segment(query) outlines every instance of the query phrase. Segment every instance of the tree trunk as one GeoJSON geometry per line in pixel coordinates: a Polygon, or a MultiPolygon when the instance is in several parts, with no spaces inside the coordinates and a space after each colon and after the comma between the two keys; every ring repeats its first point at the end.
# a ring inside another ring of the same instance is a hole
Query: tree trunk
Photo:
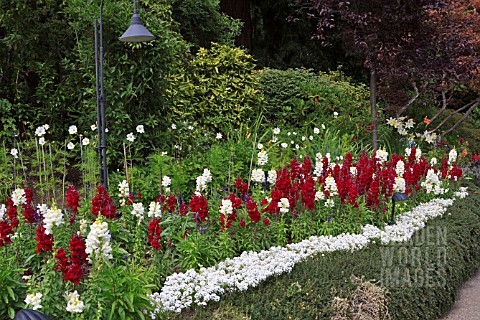
{"type": "Polygon", "coordinates": [[[236,45],[245,47],[250,50],[252,49],[252,36],[253,30],[251,14],[251,7],[250,0],[220,0],[220,7],[221,11],[230,16],[236,19],[239,19],[244,23],[241,34],[235,39],[236,45]]]}
{"type": "Polygon", "coordinates": [[[377,107],[377,95],[376,78],[376,74],[372,67],[370,70],[370,96],[371,114],[373,122],[372,137],[372,145],[375,152],[378,150],[378,130],[377,126],[378,122],[377,107]]]}

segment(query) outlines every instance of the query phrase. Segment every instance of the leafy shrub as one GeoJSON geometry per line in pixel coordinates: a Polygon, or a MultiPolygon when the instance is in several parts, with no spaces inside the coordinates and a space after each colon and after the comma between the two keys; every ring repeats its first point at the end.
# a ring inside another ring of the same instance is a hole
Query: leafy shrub
{"type": "Polygon", "coordinates": [[[258,93],[259,83],[254,71],[255,65],[251,56],[241,49],[229,47],[225,45],[214,44],[210,50],[201,48],[190,63],[181,68],[170,77],[170,87],[168,91],[168,95],[173,105],[173,115],[190,122],[196,121],[210,129],[222,131],[226,124],[232,123],[235,128],[239,128],[242,123],[248,122],[256,117],[261,110],[262,95],[258,93]]]}
{"type": "Polygon", "coordinates": [[[321,72],[317,74],[308,69],[291,69],[285,70],[265,69],[260,72],[260,80],[262,91],[265,96],[265,115],[270,122],[281,125],[294,126],[301,126],[312,123],[323,123],[333,125],[342,131],[352,133],[356,135],[362,134],[370,122],[369,117],[369,91],[364,85],[356,85],[340,71],[325,73],[321,72]]]}

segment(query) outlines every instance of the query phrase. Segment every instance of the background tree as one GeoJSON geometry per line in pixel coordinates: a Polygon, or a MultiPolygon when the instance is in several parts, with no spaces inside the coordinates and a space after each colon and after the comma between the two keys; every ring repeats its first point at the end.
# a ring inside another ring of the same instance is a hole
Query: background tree
{"type": "Polygon", "coordinates": [[[372,144],[375,150],[378,148],[377,117],[377,90],[378,76],[382,61],[390,52],[412,41],[412,36],[423,20],[426,12],[422,9],[433,1],[425,0],[421,1],[413,0],[394,1],[380,0],[354,1],[320,0],[297,0],[298,12],[306,17],[315,21],[317,26],[314,37],[327,47],[335,40],[341,41],[346,47],[351,49],[352,54],[361,57],[364,67],[368,69],[370,74],[371,112],[373,125],[372,136],[372,144]]]}

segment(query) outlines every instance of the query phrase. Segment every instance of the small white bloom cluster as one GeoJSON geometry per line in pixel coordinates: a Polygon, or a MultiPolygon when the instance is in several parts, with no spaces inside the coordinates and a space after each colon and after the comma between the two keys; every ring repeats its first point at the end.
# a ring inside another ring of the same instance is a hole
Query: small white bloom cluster
{"type": "Polygon", "coordinates": [[[223,199],[220,206],[219,210],[220,214],[229,215],[233,213],[233,206],[231,200],[227,199],[223,199]]]}
{"type": "Polygon", "coordinates": [[[118,197],[121,198],[120,201],[120,206],[125,206],[126,202],[126,198],[128,198],[129,194],[129,185],[127,181],[125,180],[123,180],[123,181],[119,183],[119,192],[118,197]]]}
{"type": "Polygon", "coordinates": [[[437,195],[442,194],[448,192],[448,189],[446,189],[442,188],[442,181],[434,171],[434,169],[428,169],[425,181],[421,183],[422,184],[420,185],[426,189],[426,193],[428,194],[432,192],[437,195]]]}
{"type": "Polygon", "coordinates": [[[259,252],[244,252],[238,257],[230,259],[208,268],[201,268],[198,272],[192,269],[182,273],[175,273],[167,278],[161,291],[150,295],[151,302],[155,309],[151,315],[152,319],[156,319],[156,315],[164,311],[180,312],[194,303],[198,305],[206,305],[208,301],[219,301],[222,294],[236,290],[245,291],[250,287],[254,287],[269,277],[291,271],[296,264],[318,254],[342,250],[349,251],[355,251],[363,248],[376,239],[380,239],[382,243],[401,242],[409,240],[416,231],[424,227],[427,220],[444,214],[449,206],[453,204],[453,200],[435,199],[419,206],[397,218],[396,224],[391,226],[385,226],[385,231],[369,224],[363,228],[362,234],[351,234],[347,233],[336,236],[313,236],[299,243],[290,244],[285,247],[275,247],[259,252]]]}
{"type": "Polygon", "coordinates": [[[349,170],[350,168],[350,173],[352,176],[356,176],[357,172],[357,168],[355,167],[350,167],[349,170]]]}
{"type": "Polygon", "coordinates": [[[134,203],[132,207],[133,207],[131,214],[135,216],[138,220],[138,224],[139,223],[143,220],[144,216],[144,212],[145,210],[142,203],[134,203]]]}
{"type": "Polygon", "coordinates": [[[85,234],[87,231],[88,223],[87,225],[87,220],[83,219],[81,219],[80,222],[79,230],[80,234],[81,235],[85,234]]]}
{"type": "Polygon", "coordinates": [[[70,135],[71,133],[72,135],[77,133],[78,130],[76,126],[75,125],[71,125],[68,130],[70,135]]]}
{"type": "Polygon", "coordinates": [[[322,191],[318,190],[317,190],[315,194],[315,201],[325,200],[323,199],[325,199],[325,195],[322,191]]]}
{"type": "Polygon", "coordinates": [[[4,205],[6,204],[1,204],[0,207],[0,220],[2,220],[3,219],[5,214],[7,210],[6,206],[4,205]]]}
{"type": "Polygon", "coordinates": [[[383,149],[378,149],[375,155],[375,157],[380,163],[384,163],[387,162],[388,158],[388,153],[387,151],[383,149]]]}
{"type": "Polygon", "coordinates": [[[205,168],[203,174],[200,176],[196,178],[196,190],[197,192],[201,192],[205,190],[206,188],[207,183],[212,181],[212,177],[211,173],[209,169],[205,168]]]}
{"type": "Polygon", "coordinates": [[[165,189],[165,192],[169,193],[170,192],[171,178],[166,175],[164,177],[163,175],[162,181],[162,185],[165,189]]]}
{"type": "Polygon", "coordinates": [[[450,149],[448,163],[450,166],[452,163],[456,161],[457,157],[457,152],[455,148],[451,150],[450,149]]]}
{"type": "Polygon", "coordinates": [[[393,188],[394,192],[399,192],[404,193],[406,190],[406,183],[404,178],[400,176],[397,176],[396,178],[395,176],[393,188]]]}
{"type": "Polygon", "coordinates": [[[137,133],[143,134],[145,132],[144,127],[143,125],[137,125],[136,128],[136,132],[139,132],[137,133]]]}
{"type": "Polygon", "coordinates": [[[45,204],[38,204],[37,207],[41,215],[45,216],[45,214],[46,214],[48,210],[48,206],[45,204]]]}
{"type": "MultiPolygon", "coordinates": [[[[422,152],[420,148],[416,148],[415,154],[416,160],[417,161],[419,161],[422,154],[422,152]]],[[[405,151],[405,156],[408,157],[409,157],[411,152],[411,148],[406,148],[405,151]]]]}
{"type": "Polygon", "coordinates": [[[25,300],[26,305],[28,305],[32,306],[32,309],[35,310],[42,308],[41,303],[41,299],[43,295],[40,293],[33,293],[27,295],[25,300]]]}
{"type": "Polygon", "coordinates": [[[161,205],[159,202],[151,202],[149,206],[149,210],[148,215],[149,218],[159,218],[162,216],[162,212],[161,205]]]}
{"type": "Polygon", "coordinates": [[[464,199],[468,194],[467,190],[469,188],[467,187],[460,187],[458,192],[456,192],[455,191],[454,196],[459,198],[461,199],[464,199]]]}
{"type": "Polygon", "coordinates": [[[265,173],[262,169],[258,168],[259,169],[253,169],[252,172],[251,177],[252,181],[256,182],[261,183],[265,181],[265,173]]]}
{"type": "Polygon", "coordinates": [[[436,165],[437,164],[437,160],[434,156],[432,159],[431,157],[430,164],[432,167],[436,165]]]}
{"type": "Polygon", "coordinates": [[[279,202],[278,203],[278,207],[280,208],[280,212],[283,213],[288,213],[289,211],[290,206],[289,201],[287,198],[281,198],[279,202]]]}
{"type": "Polygon", "coordinates": [[[330,192],[330,196],[338,195],[338,190],[335,179],[330,174],[325,180],[325,190],[327,190],[330,192]]]}
{"type": "Polygon", "coordinates": [[[61,209],[57,209],[53,208],[52,209],[48,209],[44,215],[44,221],[43,219],[45,230],[45,234],[52,234],[54,225],[59,226],[64,223],[63,222],[63,214],[61,209]]]}
{"type": "Polygon", "coordinates": [[[268,175],[267,180],[269,184],[274,185],[276,182],[277,178],[277,174],[276,170],[270,170],[269,172],[268,170],[268,175]]]}
{"type": "Polygon", "coordinates": [[[15,159],[18,158],[18,149],[14,148],[12,148],[10,152],[10,153],[15,159]]]}
{"type": "Polygon", "coordinates": [[[400,177],[402,177],[404,175],[405,169],[405,163],[401,160],[399,160],[396,165],[396,174],[400,177]]]}
{"type": "Polygon", "coordinates": [[[268,156],[267,152],[263,150],[263,151],[258,152],[258,160],[257,162],[259,166],[262,166],[268,163],[268,156]]]}
{"type": "Polygon", "coordinates": [[[314,176],[318,178],[319,177],[322,175],[323,169],[323,162],[322,164],[323,157],[321,153],[317,153],[315,156],[315,164],[314,173],[313,171],[314,176]]]}
{"type": "Polygon", "coordinates": [[[12,193],[11,198],[13,202],[13,205],[18,207],[19,206],[26,203],[26,197],[24,189],[16,188],[12,193]]]}
{"type": "Polygon", "coordinates": [[[425,227],[425,224],[429,219],[441,216],[446,212],[447,208],[453,204],[453,199],[434,199],[426,203],[422,204],[418,206],[411,211],[405,213],[398,217],[394,225],[386,225],[382,231],[377,227],[371,225],[367,225],[362,228],[363,234],[370,239],[377,238],[384,244],[387,244],[395,242],[404,242],[409,240],[415,232],[425,227]]]}
{"type": "Polygon", "coordinates": [[[68,300],[66,309],[68,312],[75,313],[82,313],[84,308],[85,307],[83,301],[79,300],[80,296],[76,290],[75,291],[71,293],[67,293],[68,300]]]}
{"type": "Polygon", "coordinates": [[[86,248],[85,252],[89,255],[87,259],[91,264],[92,260],[92,256],[95,255],[96,260],[101,254],[105,259],[110,259],[113,257],[111,253],[112,249],[110,245],[111,234],[109,234],[108,223],[101,220],[102,219],[98,219],[90,226],[90,231],[87,237],[86,242],[86,248]]]}

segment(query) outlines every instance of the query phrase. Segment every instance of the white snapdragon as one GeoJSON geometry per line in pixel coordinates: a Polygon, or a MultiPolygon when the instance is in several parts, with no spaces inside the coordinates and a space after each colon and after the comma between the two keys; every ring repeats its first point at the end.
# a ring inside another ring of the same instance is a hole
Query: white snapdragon
{"type": "Polygon", "coordinates": [[[133,215],[138,219],[138,223],[140,223],[143,219],[145,210],[142,203],[134,203],[132,207],[133,207],[131,213],[133,215]]]}
{"type": "Polygon", "coordinates": [[[442,194],[443,194],[449,190],[446,190],[441,187],[442,183],[441,179],[439,177],[434,171],[433,169],[428,169],[425,181],[421,183],[421,186],[425,188],[427,194],[432,192],[437,195],[442,194]]]}
{"type": "Polygon", "coordinates": [[[252,181],[260,183],[263,183],[265,180],[265,173],[262,169],[258,168],[259,169],[253,169],[252,172],[251,177],[252,181]]]}
{"type": "Polygon", "coordinates": [[[38,204],[37,207],[41,215],[44,216],[46,215],[48,210],[48,206],[45,204],[38,204]]]}
{"type": "Polygon", "coordinates": [[[67,293],[67,296],[68,300],[66,309],[68,312],[75,313],[82,313],[85,307],[84,302],[79,299],[80,297],[77,291],[75,289],[75,291],[71,293],[67,293]]]}
{"type": "Polygon", "coordinates": [[[325,199],[325,195],[321,190],[317,190],[315,194],[315,201],[325,200],[323,199],[325,199]]]}
{"type": "Polygon", "coordinates": [[[18,207],[19,206],[26,203],[26,197],[24,189],[18,188],[12,192],[11,198],[13,202],[13,205],[18,207]]]}
{"type": "Polygon", "coordinates": [[[203,174],[200,176],[196,178],[196,191],[199,192],[204,191],[206,188],[207,183],[212,181],[212,177],[211,173],[209,169],[205,168],[203,174]]]}
{"type": "Polygon", "coordinates": [[[4,205],[6,204],[1,204],[0,207],[0,220],[3,220],[5,214],[7,210],[6,206],[4,205]]]}
{"type": "Polygon", "coordinates": [[[280,212],[283,213],[287,213],[289,212],[290,204],[288,199],[286,198],[281,198],[279,202],[278,203],[278,207],[280,208],[280,212]]]}
{"type": "Polygon", "coordinates": [[[148,217],[151,218],[158,218],[162,216],[162,208],[160,203],[158,202],[151,202],[149,206],[148,217]]]}
{"type": "Polygon", "coordinates": [[[349,170],[350,168],[350,173],[352,176],[356,176],[357,172],[357,168],[355,167],[350,167],[349,170]]]}
{"type": "Polygon", "coordinates": [[[268,163],[268,155],[266,151],[261,151],[259,152],[258,153],[258,160],[257,162],[259,166],[262,166],[268,163]]]}
{"type": "Polygon", "coordinates": [[[321,153],[317,153],[315,156],[315,162],[314,173],[313,171],[314,176],[318,178],[318,177],[322,175],[323,169],[323,162],[322,164],[323,157],[321,153]]]}
{"type": "Polygon", "coordinates": [[[338,194],[338,190],[335,179],[330,174],[325,180],[325,189],[329,191],[330,192],[330,196],[333,196],[338,194]]]}
{"type": "Polygon", "coordinates": [[[393,188],[394,193],[395,192],[399,192],[404,193],[406,190],[406,186],[405,179],[401,177],[397,176],[399,177],[395,177],[393,188]]]}
{"type": "Polygon", "coordinates": [[[110,245],[111,234],[109,232],[108,227],[108,223],[101,220],[102,219],[98,219],[90,226],[90,231],[87,237],[86,242],[86,248],[85,252],[89,255],[86,259],[91,263],[93,259],[97,259],[102,256],[107,259],[112,259],[113,257],[111,253],[112,249],[110,245]]]}
{"type": "Polygon", "coordinates": [[[405,169],[405,163],[401,160],[399,160],[396,165],[396,169],[395,169],[397,176],[402,177],[404,175],[405,169]]]}
{"type": "Polygon", "coordinates": [[[233,207],[232,203],[230,199],[223,199],[220,206],[219,210],[220,214],[229,215],[233,213],[233,207]]]}
{"type": "Polygon", "coordinates": [[[125,206],[126,202],[126,200],[124,199],[128,198],[129,194],[129,185],[127,181],[125,180],[124,180],[118,184],[119,188],[119,192],[118,197],[121,198],[120,201],[120,206],[125,206]]]}
{"type": "Polygon", "coordinates": [[[333,199],[329,198],[328,200],[327,198],[324,204],[325,207],[329,207],[331,208],[335,207],[335,203],[333,199]]]}
{"type": "Polygon", "coordinates": [[[268,173],[267,182],[272,185],[274,185],[276,183],[277,177],[277,171],[275,170],[272,170],[268,171],[268,173]]]}
{"type": "Polygon", "coordinates": [[[437,159],[435,158],[431,158],[430,163],[430,164],[432,167],[436,165],[437,163],[437,159]]]}
{"type": "Polygon", "coordinates": [[[455,148],[451,149],[449,153],[448,164],[451,165],[452,163],[456,161],[457,157],[457,152],[455,148]]]}
{"type": "Polygon", "coordinates": [[[162,186],[165,188],[165,192],[170,192],[171,178],[165,175],[164,177],[163,175],[162,182],[162,186]]]}
{"type": "Polygon", "coordinates": [[[44,215],[44,219],[43,219],[45,230],[45,234],[52,234],[53,228],[55,226],[59,226],[64,223],[63,222],[63,214],[61,209],[51,208],[53,209],[48,209],[44,215]]]}
{"type": "Polygon", "coordinates": [[[25,301],[26,305],[32,306],[32,309],[35,310],[42,308],[41,302],[41,298],[43,297],[42,293],[38,293],[39,292],[35,293],[29,294],[25,297],[27,298],[23,301],[25,301]]]}
{"type": "Polygon", "coordinates": [[[383,149],[379,149],[378,151],[377,149],[376,156],[375,154],[377,160],[382,163],[385,163],[388,159],[388,153],[387,151],[383,149]]]}
{"type": "Polygon", "coordinates": [[[415,156],[417,161],[419,161],[422,155],[422,150],[420,148],[416,148],[415,156]]]}
{"type": "Polygon", "coordinates": [[[79,231],[81,236],[82,235],[85,234],[87,231],[88,224],[87,221],[88,220],[82,219],[80,221],[79,231]]]}

